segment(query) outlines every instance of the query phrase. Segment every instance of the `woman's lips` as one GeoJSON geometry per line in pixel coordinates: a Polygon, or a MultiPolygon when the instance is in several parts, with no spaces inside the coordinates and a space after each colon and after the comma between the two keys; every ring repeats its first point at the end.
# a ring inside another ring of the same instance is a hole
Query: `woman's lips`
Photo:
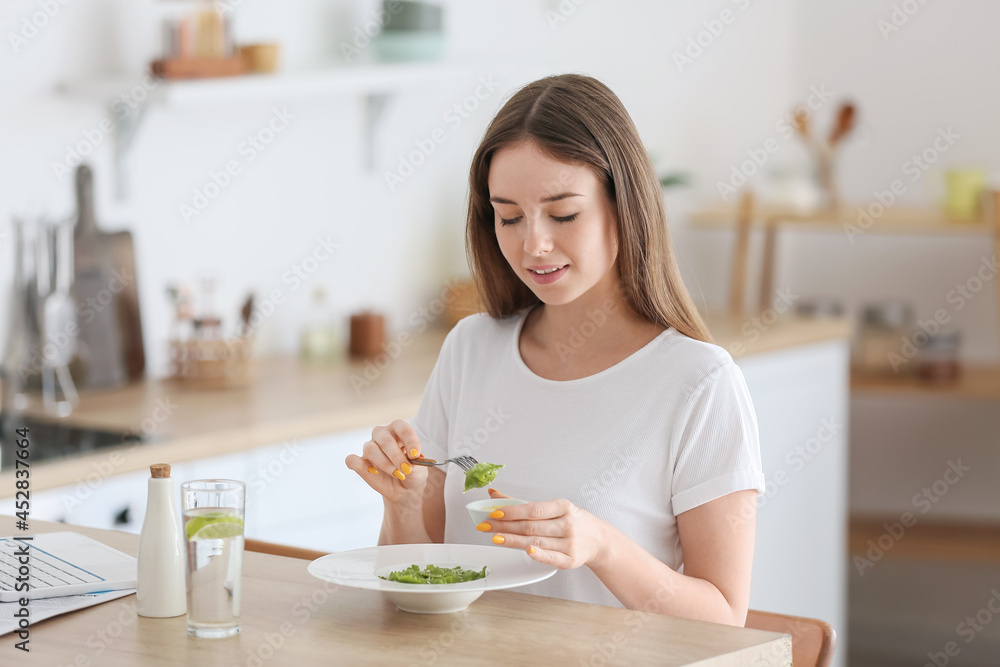
{"type": "Polygon", "coordinates": [[[550,284],[561,278],[569,266],[567,265],[553,272],[544,274],[539,274],[528,268],[529,273],[536,284],[544,284],[542,285],[550,284]]]}

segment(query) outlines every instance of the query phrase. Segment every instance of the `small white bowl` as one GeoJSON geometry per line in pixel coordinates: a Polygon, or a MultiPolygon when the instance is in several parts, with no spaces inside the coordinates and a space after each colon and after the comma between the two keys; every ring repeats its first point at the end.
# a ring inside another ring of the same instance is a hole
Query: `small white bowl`
{"type": "Polygon", "coordinates": [[[511,498],[488,498],[490,499],[479,500],[468,503],[466,507],[472,519],[476,525],[489,520],[489,514],[496,509],[505,506],[527,504],[528,501],[511,498]]]}

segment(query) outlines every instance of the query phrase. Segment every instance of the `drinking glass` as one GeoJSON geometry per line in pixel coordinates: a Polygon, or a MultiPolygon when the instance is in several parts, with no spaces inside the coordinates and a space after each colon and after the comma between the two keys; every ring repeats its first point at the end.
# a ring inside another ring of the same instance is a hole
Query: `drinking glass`
{"type": "Polygon", "coordinates": [[[186,573],[187,601],[187,631],[191,636],[206,638],[219,638],[237,635],[240,630],[241,581],[244,543],[245,484],[239,481],[222,479],[186,481],[181,485],[182,509],[187,546],[186,573]]]}

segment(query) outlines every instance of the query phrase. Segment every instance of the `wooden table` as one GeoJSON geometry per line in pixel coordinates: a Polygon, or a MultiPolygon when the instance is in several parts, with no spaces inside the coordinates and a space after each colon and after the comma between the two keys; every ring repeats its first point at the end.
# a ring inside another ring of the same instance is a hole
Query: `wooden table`
{"type": "MultiPolygon", "coordinates": [[[[44,621],[30,630],[30,655],[15,649],[16,634],[0,638],[0,665],[125,666],[297,665],[573,665],[662,665],[737,666],[791,665],[790,636],[505,591],[487,592],[461,614],[425,615],[400,612],[377,592],[340,587],[315,579],[306,572],[308,561],[247,552],[244,567],[241,635],[229,639],[207,640],[187,637],[184,617],[153,619],[136,617],[133,595],[44,621]]],[[[136,535],[32,521],[33,533],[72,529],[134,556],[138,540],[136,535]]],[[[13,518],[1,516],[0,529],[4,535],[16,535],[13,518]]]]}

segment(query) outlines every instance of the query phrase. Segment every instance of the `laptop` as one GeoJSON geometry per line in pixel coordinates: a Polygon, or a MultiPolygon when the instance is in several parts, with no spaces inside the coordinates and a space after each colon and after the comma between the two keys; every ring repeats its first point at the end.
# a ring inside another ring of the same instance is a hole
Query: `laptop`
{"type": "Polygon", "coordinates": [[[86,536],[71,532],[55,532],[25,536],[0,538],[0,602],[15,602],[22,598],[37,599],[136,588],[137,584],[136,559],[86,536]],[[20,569],[24,564],[28,567],[27,581],[17,579],[23,576],[20,569]],[[17,590],[25,584],[29,585],[27,590],[17,590]]]}

